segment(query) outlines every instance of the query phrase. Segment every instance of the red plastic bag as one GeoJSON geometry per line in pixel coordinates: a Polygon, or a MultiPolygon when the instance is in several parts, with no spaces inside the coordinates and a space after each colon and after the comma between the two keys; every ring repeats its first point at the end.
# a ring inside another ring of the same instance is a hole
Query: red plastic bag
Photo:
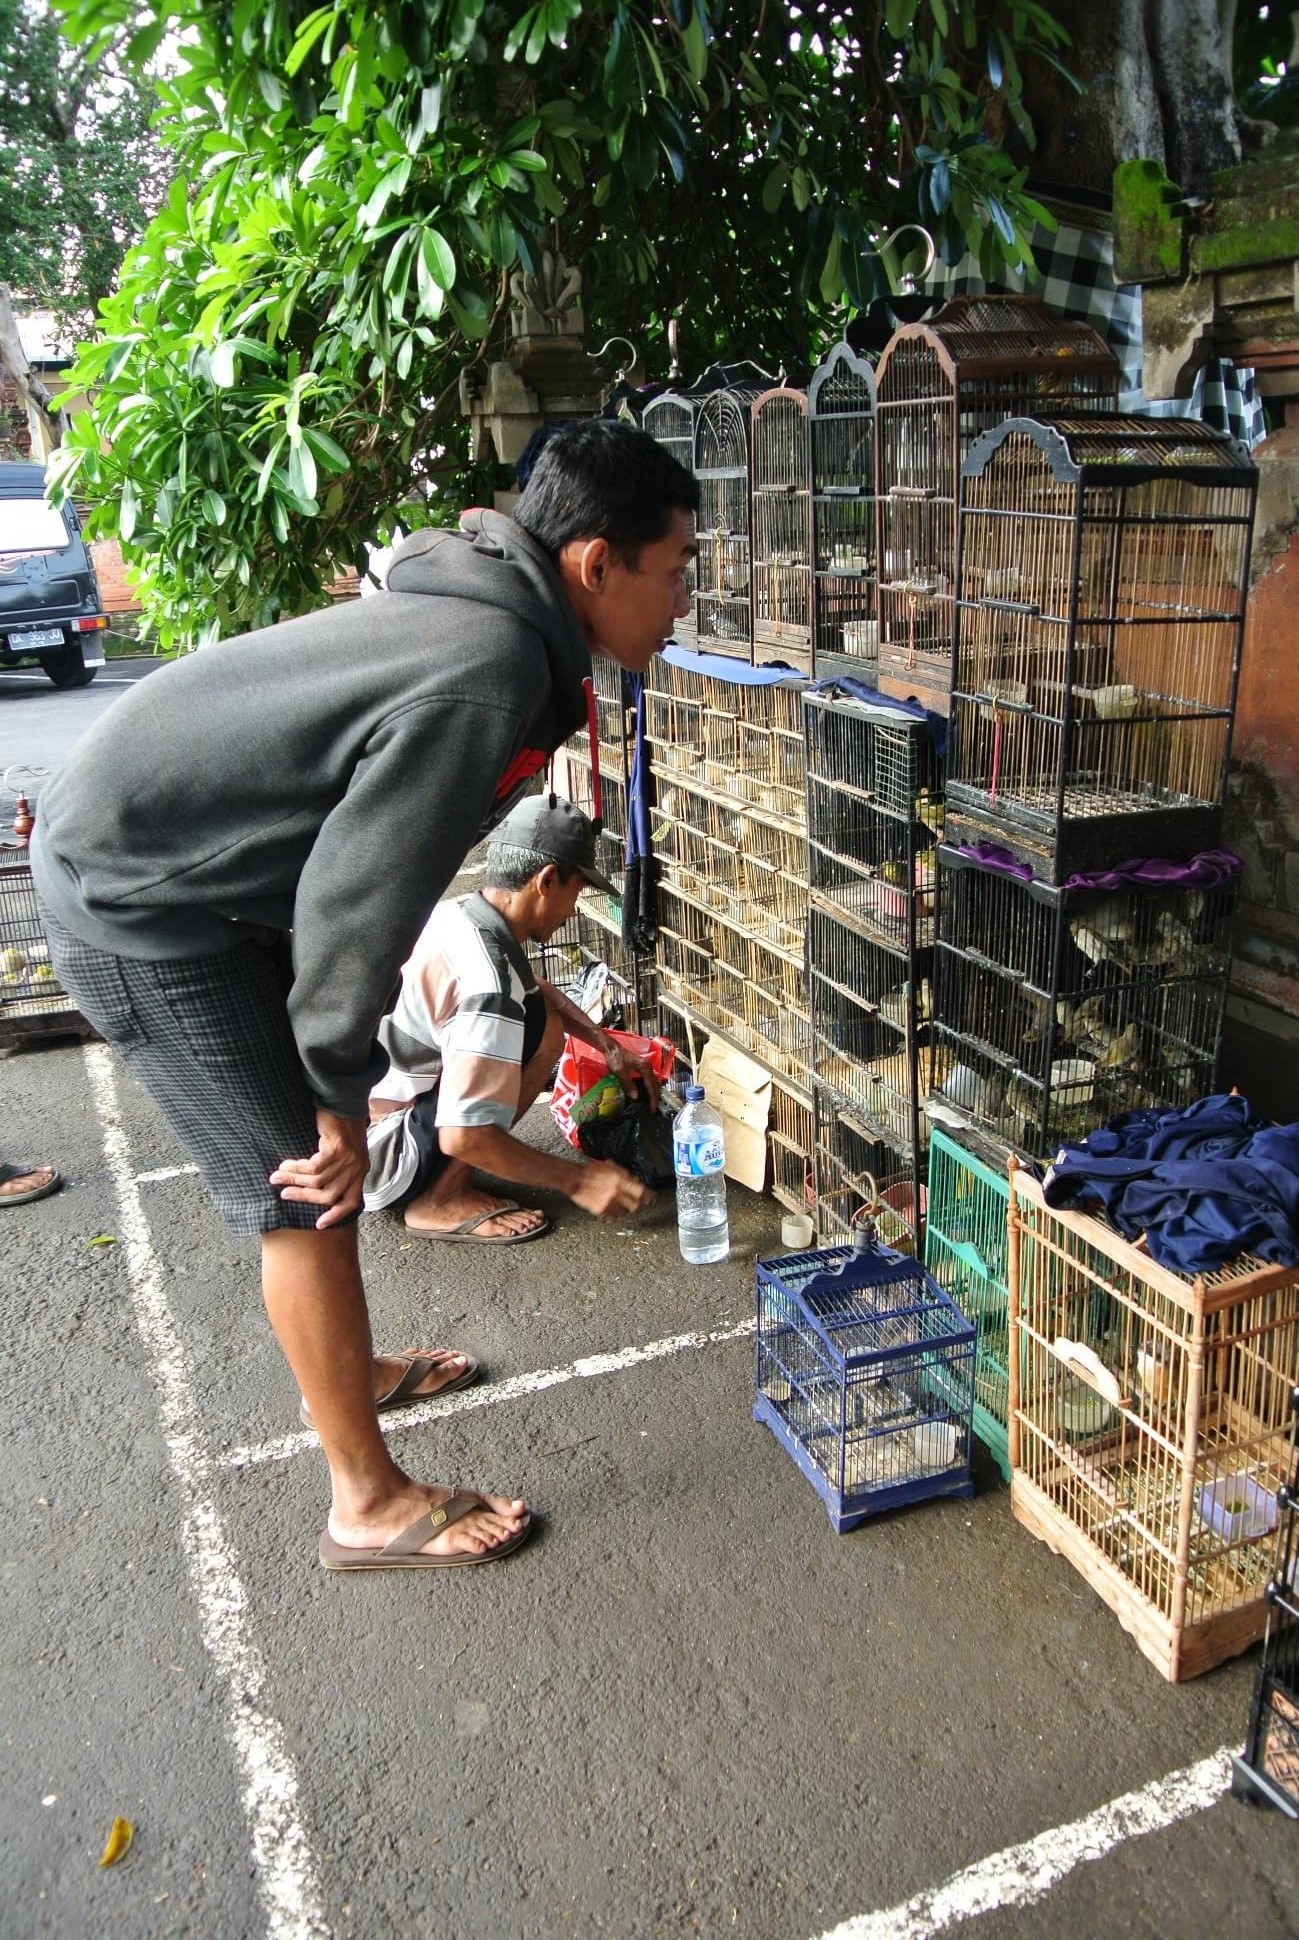
{"type": "MultiPolygon", "coordinates": [[[[552,1089],[549,1109],[557,1125],[570,1144],[581,1150],[577,1129],[571,1115],[573,1105],[609,1072],[604,1054],[585,1041],[566,1035],[552,1089]]],[[[659,1037],[652,1039],[626,1032],[614,1031],[607,1034],[627,1049],[643,1058],[660,1083],[666,1083],[672,1072],[676,1051],[669,1039],[659,1037]]]]}

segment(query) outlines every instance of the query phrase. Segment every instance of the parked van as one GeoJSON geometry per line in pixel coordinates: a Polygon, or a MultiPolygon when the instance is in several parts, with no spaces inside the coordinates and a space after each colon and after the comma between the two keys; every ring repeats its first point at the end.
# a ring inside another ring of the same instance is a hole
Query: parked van
{"type": "Polygon", "coordinates": [[[59,688],[86,686],[104,663],[103,638],[108,622],[103,612],[95,573],[72,504],[56,507],[45,501],[43,468],[38,464],[0,462],[0,669],[37,664],[59,688]]]}

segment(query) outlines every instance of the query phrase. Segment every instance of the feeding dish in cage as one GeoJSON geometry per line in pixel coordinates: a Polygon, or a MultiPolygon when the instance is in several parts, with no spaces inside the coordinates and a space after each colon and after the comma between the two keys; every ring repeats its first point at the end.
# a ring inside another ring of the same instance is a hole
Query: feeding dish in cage
{"type": "Polygon", "coordinates": [[[1240,1471],[1231,1475],[1218,1477],[1210,1484],[1196,1484],[1195,1497],[1196,1513],[1220,1540],[1231,1543],[1258,1539],[1276,1526],[1278,1510],[1277,1496],[1246,1471],[1240,1471]]]}

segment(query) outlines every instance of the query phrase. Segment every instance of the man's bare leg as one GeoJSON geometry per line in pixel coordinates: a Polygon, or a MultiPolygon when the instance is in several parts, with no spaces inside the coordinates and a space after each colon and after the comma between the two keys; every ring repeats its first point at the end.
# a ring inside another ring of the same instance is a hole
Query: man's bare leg
{"type": "MultiPolygon", "coordinates": [[[[405,1206],[404,1223],[413,1230],[423,1232],[447,1231],[501,1203],[498,1198],[471,1184],[471,1168],[462,1161],[449,1159],[434,1183],[405,1206]]],[[[565,1027],[547,1005],[546,1025],[539,1047],[523,1069],[516,1124],[530,1108],[550,1078],[561,1051],[565,1027]]],[[[476,1230],[486,1238],[525,1233],[543,1224],[546,1216],[536,1209],[523,1209],[486,1220],[476,1230]]]]}
{"type": "MultiPolygon", "coordinates": [[[[380,1430],[374,1405],[375,1365],[359,1264],[355,1225],[325,1230],[284,1228],[262,1236],[263,1292],[271,1324],[308,1405],[330,1468],[332,1501],[328,1530],[338,1543],[359,1547],[380,1547],[450,1495],[450,1487],[413,1481],[394,1463],[380,1430]]],[[[523,1501],[483,1495],[482,1504],[423,1547],[430,1554],[485,1554],[520,1531],[527,1516],[523,1501]]]]}

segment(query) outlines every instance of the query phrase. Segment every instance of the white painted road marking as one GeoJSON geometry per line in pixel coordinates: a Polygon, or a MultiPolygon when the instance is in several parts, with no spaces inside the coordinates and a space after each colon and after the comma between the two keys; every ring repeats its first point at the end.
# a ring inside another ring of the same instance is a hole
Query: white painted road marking
{"type": "Polygon", "coordinates": [[[199,1414],[184,1353],[162,1286],[162,1271],[131,1169],[129,1146],[118,1108],[112,1055],[105,1045],[93,1045],[85,1050],[89,1086],[103,1129],[103,1149],[117,1198],[119,1234],[138,1328],[157,1395],[162,1431],[183,1507],[181,1532],[199,1612],[203,1641],[224,1686],[231,1739],[241,1773],[243,1805],[250,1825],[253,1862],[270,1940],[328,1940],[311,1851],[297,1811],[297,1775],[279,1723],[259,1706],[265,1667],[248,1631],[246,1594],[238,1573],[236,1555],[207,1489],[212,1465],[198,1430],[199,1414]]]}
{"type": "Polygon", "coordinates": [[[952,1876],[944,1884],[895,1907],[850,1919],[821,1936],[819,1940],[929,1940],[961,1922],[994,1910],[1033,1904],[1081,1864],[1098,1860],[1126,1841],[1166,1828],[1215,1804],[1229,1788],[1233,1747],[1225,1747],[1208,1757],[1118,1798],[1076,1822],[1048,1830],[1033,1839],[989,1857],[952,1876]]]}
{"type": "MultiPolygon", "coordinates": [[[[402,1410],[398,1416],[380,1419],[385,1434],[428,1423],[456,1414],[528,1397],[575,1380],[611,1374],[688,1351],[738,1340],[754,1334],[757,1322],[752,1318],[711,1332],[681,1334],[611,1353],[583,1357],[563,1367],[542,1369],[425,1402],[402,1410]]],[[[230,1450],[213,1458],[217,1467],[239,1469],[287,1459],[319,1446],[314,1432],[305,1431],[230,1450]]]]}
{"type": "Polygon", "coordinates": [[[195,1164],[183,1164],[135,1174],[133,1184],[140,1185],[161,1182],[184,1176],[197,1175],[198,1169],[195,1164]]]}

